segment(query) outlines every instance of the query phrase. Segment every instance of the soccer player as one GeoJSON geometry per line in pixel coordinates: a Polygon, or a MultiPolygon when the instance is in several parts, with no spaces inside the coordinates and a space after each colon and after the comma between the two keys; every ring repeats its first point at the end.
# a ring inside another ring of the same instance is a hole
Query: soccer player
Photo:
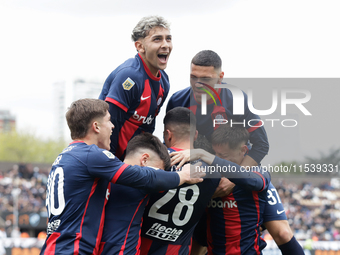
{"type": "MultiPolygon", "coordinates": [[[[260,227],[263,222],[263,216],[267,200],[267,194],[268,184],[264,187],[260,187],[255,191],[236,185],[230,194],[224,197],[212,199],[208,206],[207,221],[207,232],[208,254],[223,254],[238,255],[245,254],[249,255],[254,254],[262,254],[260,249],[265,247],[264,242],[260,237],[260,227]]],[[[218,157],[240,164],[245,156],[248,149],[246,144],[249,138],[249,133],[244,127],[229,127],[224,125],[216,129],[212,135],[212,146],[218,157]]]]}
{"type": "MultiPolygon", "coordinates": [[[[190,253],[191,245],[191,238],[194,229],[205,209],[220,181],[219,175],[216,175],[217,178],[208,178],[199,184],[189,185],[183,185],[177,188],[166,191],[162,193],[156,193],[152,194],[144,214],[142,228],[141,255],[167,255],[181,254],[185,255],[190,253]]],[[[183,107],[176,107],[168,112],[163,120],[164,126],[164,140],[169,152],[178,151],[185,149],[193,149],[193,144],[194,140],[197,135],[196,124],[196,119],[192,112],[187,108],[183,107]]]]}
{"type": "MultiPolygon", "coordinates": [[[[261,214],[263,225],[268,231],[272,236],[281,251],[283,255],[289,255],[293,254],[300,255],[305,254],[302,248],[295,238],[292,232],[288,222],[278,192],[270,181],[267,191],[267,194],[265,206],[263,214],[261,214]]],[[[194,255],[199,254],[206,254],[206,249],[202,246],[207,246],[206,241],[206,237],[201,233],[206,231],[206,219],[202,219],[199,223],[200,230],[198,228],[194,231],[199,235],[195,235],[196,241],[195,245],[193,245],[193,249],[195,249],[194,255]]],[[[228,154],[229,152],[228,148],[225,150],[217,148],[214,146],[215,150],[228,154]]],[[[236,186],[227,179],[224,180],[230,185],[225,185],[232,188],[236,186]]],[[[216,145],[220,143],[220,137],[217,136],[213,141],[216,145]]],[[[231,192],[221,192],[225,194],[222,199],[226,199],[231,192]]],[[[266,245],[263,241],[262,243],[261,241],[259,249],[262,250],[266,245]]],[[[215,132],[220,134],[223,130],[223,126],[222,128],[215,132]]],[[[211,204],[215,205],[217,202],[212,202],[211,204]]],[[[211,231],[214,232],[215,228],[211,231]]],[[[230,224],[227,221],[226,224],[230,224]]],[[[212,210],[217,210],[215,209],[209,209],[212,210]]],[[[213,195],[215,196],[217,192],[213,195]]],[[[230,153],[230,157],[232,157],[230,153]]],[[[223,155],[219,156],[223,157],[223,155]]],[[[224,157],[226,159],[228,157],[224,157]]]]}
{"type": "MultiPolygon", "coordinates": [[[[259,195],[260,215],[255,210],[251,211],[247,200],[243,201],[245,198],[240,198],[240,191],[236,185],[232,193],[221,198],[214,199],[210,204],[208,222],[210,226],[210,233],[207,238],[210,239],[209,248],[209,254],[220,254],[225,254],[222,248],[220,253],[217,247],[222,247],[224,241],[226,241],[225,248],[228,254],[251,254],[251,252],[246,250],[245,245],[247,243],[244,239],[247,234],[255,225],[254,217],[252,226],[251,215],[258,217],[263,224],[272,235],[275,241],[278,245],[283,255],[294,254],[304,254],[303,250],[294,237],[289,226],[286,216],[278,194],[274,187],[270,182],[266,195],[261,191],[259,195]],[[236,221],[233,214],[233,209],[229,209],[223,208],[223,218],[221,218],[221,223],[225,218],[225,237],[219,235],[215,233],[223,233],[218,231],[223,229],[219,228],[220,223],[216,220],[222,209],[218,209],[218,205],[219,201],[229,201],[228,208],[235,197],[240,216],[236,221]],[[239,245],[237,252],[233,253],[229,247],[232,247],[232,239],[235,229],[240,232],[240,238],[239,243],[234,237],[235,246],[233,249],[239,245]],[[246,225],[242,223],[245,219],[242,215],[247,215],[246,225]],[[242,206],[247,205],[246,210],[242,206]],[[217,242],[221,239],[223,242],[217,242]],[[242,253],[238,253],[240,249],[242,253]]],[[[247,132],[239,128],[222,127],[213,132],[212,140],[213,146],[217,156],[236,162],[240,162],[247,149],[245,145],[246,142],[247,132]],[[238,141],[241,141],[241,146],[239,145],[234,148],[238,141]]],[[[258,252],[265,247],[265,243],[261,241],[257,248],[258,252]]]]}
{"type": "MultiPolygon", "coordinates": [[[[213,228],[208,239],[213,246],[209,245],[209,250],[210,254],[260,254],[260,249],[264,247],[264,241],[260,239],[260,226],[263,221],[262,216],[266,203],[266,194],[268,186],[270,182],[270,177],[268,173],[254,166],[249,173],[243,168],[243,176],[239,174],[237,178],[230,178],[231,181],[237,184],[234,188],[233,195],[222,198],[211,199],[208,219],[211,227],[213,228]],[[225,240],[228,236],[228,241],[225,240]],[[211,211],[214,213],[212,216],[211,211]]],[[[211,165],[215,165],[226,166],[227,160],[240,164],[247,150],[247,143],[249,136],[248,131],[242,127],[232,127],[238,131],[232,133],[232,140],[223,140],[224,136],[219,135],[216,140],[220,146],[214,148],[218,152],[216,156],[198,149],[191,150],[189,158],[195,159],[199,157],[204,161],[211,165]],[[228,148],[233,147],[234,151],[228,148]],[[225,158],[224,160],[219,157],[225,158]]],[[[228,178],[233,176],[233,172],[226,171],[223,175],[228,178]]],[[[222,126],[213,133],[212,139],[214,142],[214,135],[227,126],[222,126]]],[[[186,159],[189,159],[185,152],[174,152],[175,157],[180,154],[184,154],[186,159]]],[[[201,232],[204,236],[205,231],[201,232]]]]}
{"type": "Polygon", "coordinates": [[[264,217],[263,224],[273,238],[276,243],[281,251],[283,255],[292,255],[290,254],[299,255],[303,255],[304,252],[300,244],[296,240],[290,227],[280,198],[278,193],[275,187],[270,183],[267,193],[267,202],[264,213],[264,217]]]}
{"type": "Polygon", "coordinates": [[[155,126],[155,119],[168,94],[170,85],[168,77],[164,70],[166,68],[170,54],[172,50],[172,38],[169,23],[161,17],[157,16],[149,16],[141,19],[132,32],[132,39],[138,52],[134,58],[129,59],[115,69],[107,78],[104,84],[99,98],[108,102],[110,106],[111,121],[116,127],[111,137],[111,147],[110,151],[119,158],[123,159],[128,141],[134,136],[142,132],[146,132],[153,133],[155,126]]]}
{"type": "MultiPolygon", "coordinates": [[[[111,196],[106,207],[106,215],[101,243],[100,254],[136,254],[139,252],[140,240],[140,233],[144,209],[149,200],[149,193],[153,191],[150,188],[140,189],[115,184],[111,186],[111,192],[115,196],[111,196]]],[[[148,133],[143,133],[136,136],[129,141],[126,151],[126,155],[124,162],[132,165],[149,166],[165,169],[170,168],[170,158],[166,146],[156,137],[148,133]]]]}
{"type": "Polygon", "coordinates": [[[67,121],[73,142],[59,154],[52,166],[47,183],[46,204],[49,220],[47,228],[47,236],[46,241],[41,250],[41,254],[97,254],[101,238],[105,214],[104,210],[111,192],[109,182],[127,185],[137,188],[147,188],[157,191],[176,187],[189,179],[190,171],[174,172],[158,171],[152,168],[129,165],[120,161],[110,151],[110,135],[114,127],[110,120],[109,107],[108,103],[98,99],[81,99],[72,103],[66,114],[67,121]]]}
{"type": "MultiPolygon", "coordinates": [[[[122,160],[125,156],[125,153],[128,142],[135,136],[143,132],[153,133],[155,126],[155,119],[168,94],[170,85],[168,77],[164,70],[166,68],[169,57],[172,50],[172,37],[170,33],[170,25],[164,18],[157,16],[149,16],[141,19],[132,32],[132,37],[135,47],[138,52],[134,58],[129,59],[115,69],[107,78],[105,82],[99,98],[108,102],[110,106],[111,120],[116,128],[111,136],[111,146],[110,151],[122,160]]],[[[115,187],[111,186],[118,192],[124,194],[131,193],[131,188],[121,186],[115,187]]],[[[116,208],[117,204],[112,198],[108,202],[106,213],[110,213],[111,208],[116,208]]],[[[109,232],[104,239],[106,242],[104,249],[110,249],[111,244],[108,236],[115,234],[109,232]]],[[[116,221],[107,218],[104,226],[116,225],[116,221]]],[[[135,239],[129,237],[128,243],[133,245],[135,239]]],[[[136,211],[138,208],[131,206],[130,211],[136,211]]],[[[135,201],[141,201],[137,192],[135,201]]],[[[126,251],[126,246],[121,248],[126,251]]],[[[135,231],[127,231],[131,234],[135,231]]],[[[139,210],[144,208],[142,205],[139,210]]]]}
{"type": "Polygon", "coordinates": [[[238,122],[244,123],[250,134],[249,139],[252,147],[248,154],[242,159],[241,166],[257,166],[268,152],[269,146],[267,136],[264,128],[260,122],[256,124],[252,122],[253,126],[249,127],[249,121],[255,119],[261,119],[249,110],[247,102],[247,95],[243,93],[245,99],[244,106],[244,115],[233,115],[233,97],[231,91],[226,88],[217,89],[214,85],[222,83],[224,73],[221,68],[222,62],[218,54],[210,50],[203,50],[195,55],[191,63],[190,79],[191,87],[188,87],[173,94],[169,100],[166,112],[177,106],[189,107],[195,113],[197,120],[197,129],[199,133],[206,136],[209,141],[214,128],[213,119],[232,119],[238,122]],[[203,94],[207,94],[207,115],[201,114],[201,100],[203,94]],[[215,105],[213,100],[209,94],[203,91],[207,91],[211,94],[217,93],[221,99],[222,105],[215,105]]]}

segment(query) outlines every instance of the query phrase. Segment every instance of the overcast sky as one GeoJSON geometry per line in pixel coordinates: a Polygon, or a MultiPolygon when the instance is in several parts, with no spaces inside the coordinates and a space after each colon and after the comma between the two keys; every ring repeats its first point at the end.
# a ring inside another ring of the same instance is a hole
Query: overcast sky
{"type": "MultiPolygon", "coordinates": [[[[204,1],[151,1],[67,0],[50,1],[40,0],[0,0],[0,58],[1,76],[0,109],[8,109],[16,117],[18,130],[31,130],[40,136],[53,138],[52,83],[77,78],[103,82],[111,71],[128,58],[133,57],[136,52],[130,38],[131,30],[144,15],[161,15],[170,21],[174,47],[166,71],[170,78],[171,87],[170,94],[189,85],[189,70],[191,58],[200,50],[209,49],[216,51],[222,58],[225,77],[273,77],[277,78],[296,77],[340,77],[340,58],[339,17],[340,2],[336,0],[314,1],[307,0],[269,1],[262,0],[252,1],[243,0],[239,1],[214,0],[204,1]]],[[[321,108],[328,113],[326,117],[332,124],[327,126],[328,133],[338,134],[339,123],[333,116],[338,115],[339,105],[338,101],[339,89],[330,87],[321,91],[319,99],[329,103],[331,95],[334,103],[330,108],[321,108]]],[[[316,143],[308,143],[304,140],[296,141],[295,146],[302,147],[299,155],[316,153],[337,146],[340,139],[336,137],[323,137],[316,143]]],[[[296,130],[295,134],[298,140],[302,133],[319,134],[321,129],[310,125],[296,130]]],[[[280,141],[271,145],[271,150],[282,154],[280,141]]],[[[268,130],[269,140],[275,140],[277,135],[268,130]]],[[[160,136],[162,127],[158,123],[156,134],[160,136]]],[[[287,154],[283,159],[294,159],[294,155],[287,154]]],[[[313,88],[312,99],[320,92],[313,88]]],[[[324,123],[313,115],[315,123],[324,123]]],[[[159,120],[160,122],[166,107],[164,106],[159,120]]]]}

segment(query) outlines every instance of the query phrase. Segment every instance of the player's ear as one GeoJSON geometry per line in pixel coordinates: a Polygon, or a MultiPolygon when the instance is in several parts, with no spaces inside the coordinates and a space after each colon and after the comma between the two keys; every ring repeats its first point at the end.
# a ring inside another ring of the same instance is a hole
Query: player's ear
{"type": "Polygon", "coordinates": [[[222,70],[219,74],[219,78],[218,82],[219,84],[222,83],[223,77],[224,77],[224,73],[222,70]]]}
{"type": "Polygon", "coordinates": [[[241,153],[244,155],[248,152],[248,148],[247,145],[243,144],[245,145],[242,145],[241,149],[241,153]]]}
{"type": "Polygon", "coordinates": [[[164,132],[164,140],[168,140],[166,141],[170,142],[172,138],[172,132],[168,129],[167,128],[164,132]]]}
{"type": "Polygon", "coordinates": [[[141,53],[145,53],[145,49],[142,41],[141,40],[137,40],[135,43],[135,46],[138,52],[141,53]]]}
{"type": "Polygon", "coordinates": [[[100,129],[99,122],[95,121],[92,123],[91,129],[92,127],[92,129],[95,133],[99,133],[100,129]]]}
{"type": "Polygon", "coordinates": [[[150,155],[147,153],[143,153],[140,158],[140,165],[143,166],[147,166],[147,164],[150,158],[150,155]]]}
{"type": "Polygon", "coordinates": [[[194,140],[195,142],[198,136],[198,132],[199,131],[195,130],[194,140]]]}

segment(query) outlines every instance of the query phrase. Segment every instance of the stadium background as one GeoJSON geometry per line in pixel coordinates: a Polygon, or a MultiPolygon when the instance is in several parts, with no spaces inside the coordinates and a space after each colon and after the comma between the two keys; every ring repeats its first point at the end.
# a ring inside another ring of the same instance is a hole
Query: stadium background
{"type": "MultiPolygon", "coordinates": [[[[27,1],[21,0],[16,1],[2,0],[0,4],[0,28],[4,39],[0,43],[0,65],[4,71],[0,77],[0,109],[8,109],[16,116],[19,130],[33,129],[42,137],[53,137],[55,125],[51,102],[53,98],[51,84],[61,80],[79,78],[101,81],[118,65],[136,52],[129,38],[132,28],[143,15],[160,14],[171,21],[174,47],[167,70],[171,84],[170,94],[188,85],[189,64],[193,55],[203,49],[212,49],[219,53],[223,60],[223,68],[227,77],[339,77],[338,60],[340,56],[338,26],[340,19],[338,14],[339,2],[334,0],[316,1],[269,1],[263,0],[251,2],[245,0],[182,1],[176,0],[166,4],[155,1],[98,1],[66,1],[50,2],[38,0],[27,1]]],[[[0,212],[1,240],[8,254],[36,254],[42,242],[35,238],[45,229],[46,217],[44,202],[46,176],[49,170],[50,164],[43,165],[32,162],[0,162],[0,212]],[[17,206],[21,209],[18,216],[20,232],[13,231],[13,186],[21,187],[17,206]],[[28,233],[32,237],[20,238],[21,233],[28,233]]],[[[311,254],[338,254],[339,247],[339,175],[316,176],[304,173],[297,176],[273,175],[273,181],[279,191],[283,203],[298,240],[308,240],[305,248],[312,248],[311,254]]],[[[309,123],[294,134],[276,134],[277,129],[268,132],[272,152],[281,155],[275,160],[268,155],[265,164],[297,161],[305,162],[308,156],[316,163],[330,163],[339,164],[338,114],[339,104],[339,86],[319,86],[313,88],[312,97],[315,110],[311,119],[315,124],[309,123]]],[[[164,115],[164,107],[158,119],[156,135],[161,137],[161,120],[164,115]]]]}
{"type": "MultiPolygon", "coordinates": [[[[316,178],[312,176],[303,175],[283,176],[279,174],[273,174],[273,182],[279,193],[291,226],[297,239],[304,247],[307,254],[339,254],[334,251],[340,250],[340,206],[339,202],[340,198],[340,179],[327,176],[320,176],[316,178]]],[[[0,224],[2,245],[6,248],[7,254],[37,254],[44,241],[47,218],[46,219],[45,198],[46,182],[50,165],[46,164],[36,164],[14,165],[10,162],[0,162],[0,206],[1,215],[0,224]],[[18,222],[19,232],[15,230],[15,215],[13,211],[15,207],[12,191],[13,186],[17,186],[21,191],[18,201],[18,222]]],[[[262,236],[268,241],[268,246],[265,250],[264,254],[281,254],[276,245],[271,239],[268,233],[265,231],[262,236]]]]}

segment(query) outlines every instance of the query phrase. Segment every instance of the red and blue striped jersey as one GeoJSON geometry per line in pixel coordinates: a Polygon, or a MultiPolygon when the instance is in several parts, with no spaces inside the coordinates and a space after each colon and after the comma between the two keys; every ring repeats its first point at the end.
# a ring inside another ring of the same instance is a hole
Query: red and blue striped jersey
{"type": "MultiPolygon", "coordinates": [[[[207,114],[201,114],[201,103],[196,102],[190,86],[173,94],[169,100],[166,111],[168,111],[178,106],[188,107],[196,116],[197,123],[196,126],[199,133],[206,136],[209,139],[214,130],[213,119],[219,119],[232,120],[238,123],[243,123],[244,127],[249,131],[250,135],[249,139],[252,147],[248,155],[254,159],[259,164],[261,161],[268,152],[269,146],[267,135],[264,128],[261,124],[260,117],[254,114],[249,110],[247,102],[247,95],[243,92],[245,102],[244,109],[244,115],[233,115],[233,96],[230,90],[226,88],[219,89],[218,94],[221,99],[222,105],[215,105],[212,99],[208,100],[207,105],[207,114]]],[[[219,127],[215,124],[215,128],[219,127]]]]}
{"type": "Polygon", "coordinates": [[[264,176],[263,180],[265,180],[262,186],[260,185],[251,187],[253,190],[246,188],[248,186],[236,185],[233,190],[229,195],[222,198],[215,198],[210,201],[207,211],[207,232],[208,254],[219,254],[242,255],[262,254],[261,249],[265,247],[264,241],[260,237],[260,233],[259,229],[263,221],[263,215],[267,201],[267,191],[270,181],[271,180],[264,176]]]}
{"type": "Polygon", "coordinates": [[[109,182],[158,191],[176,187],[179,182],[179,174],[156,170],[151,168],[135,166],[131,166],[122,162],[110,152],[99,148],[95,145],[88,145],[81,141],[77,141],[70,144],[57,158],[53,164],[48,179],[46,197],[46,205],[49,218],[46,241],[41,250],[41,254],[98,254],[101,240],[105,217],[105,207],[110,196],[114,195],[110,188],[109,182]]]}
{"type": "Polygon", "coordinates": [[[145,132],[153,133],[155,126],[155,119],[168,94],[170,86],[167,74],[162,70],[159,71],[159,77],[154,77],[138,53],[134,58],[129,59],[118,67],[109,75],[104,84],[99,98],[110,103],[110,108],[111,120],[115,127],[111,139],[111,152],[121,159],[124,156],[126,147],[129,140],[136,135],[145,132]]]}
{"type": "Polygon", "coordinates": [[[140,232],[142,223],[142,219],[145,207],[149,200],[148,190],[142,189],[138,189],[116,184],[111,184],[111,195],[106,207],[106,214],[102,239],[101,242],[100,254],[118,254],[122,255],[131,254],[139,254],[140,242],[140,232]]]}
{"type": "MultiPolygon", "coordinates": [[[[206,178],[203,182],[192,185],[185,184],[175,189],[171,189],[161,193],[155,193],[150,196],[150,200],[145,210],[143,219],[142,230],[141,255],[185,255],[190,254],[191,246],[191,239],[195,227],[217,187],[220,181],[219,174],[215,174],[217,178],[206,178]]],[[[169,148],[169,153],[181,150],[177,148],[169,148]]],[[[206,165],[203,161],[202,165],[206,165]]]]}

